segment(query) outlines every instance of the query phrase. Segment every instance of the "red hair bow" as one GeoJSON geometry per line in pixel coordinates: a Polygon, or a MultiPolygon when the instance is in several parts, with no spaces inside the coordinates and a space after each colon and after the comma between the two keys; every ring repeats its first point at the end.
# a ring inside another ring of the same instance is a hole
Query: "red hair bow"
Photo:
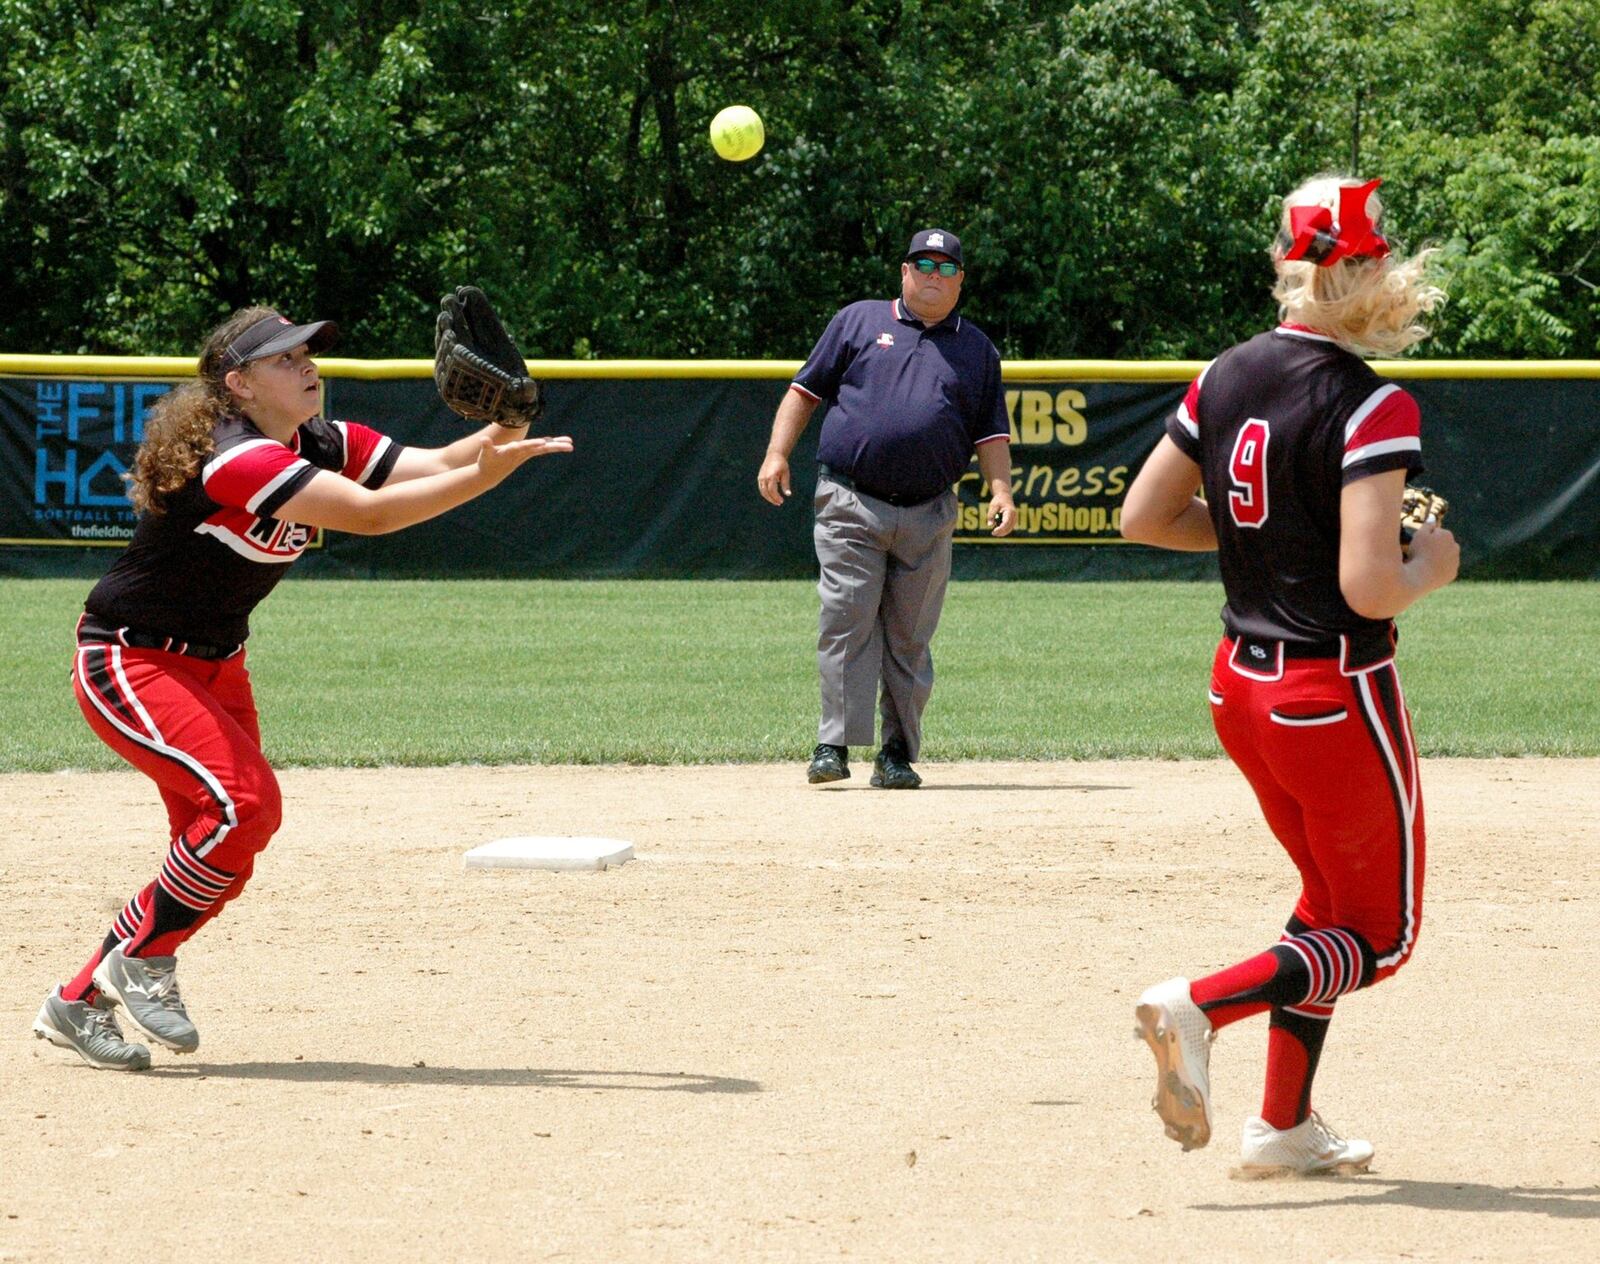
{"type": "Polygon", "coordinates": [[[1382,258],[1390,253],[1386,238],[1376,232],[1366,209],[1369,196],[1382,182],[1380,178],[1359,186],[1344,186],[1339,189],[1339,214],[1337,223],[1328,207],[1319,206],[1293,206],[1289,208],[1290,230],[1279,237],[1284,246],[1283,258],[1287,260],[1304,260],[1325,268],[1346,257],[1382,258]]]}

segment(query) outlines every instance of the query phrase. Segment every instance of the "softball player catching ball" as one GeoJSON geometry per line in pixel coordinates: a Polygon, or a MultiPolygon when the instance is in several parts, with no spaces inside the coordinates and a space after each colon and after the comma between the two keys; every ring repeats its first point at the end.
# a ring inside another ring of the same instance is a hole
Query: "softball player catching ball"
{"type": "Polygon", "coordinates": [[[1456,576],[1460,553],[1451,533],[1430,523],[1402,551],[1399,529],[1403,484],[1421,467],[1420,414],[1411,395],[1378,377],[1361,356],[1397,353],[1426,334],[1416,321],[1444,297],[1423,279],[1424,255],[1402,263],[1377,231],[1378,183],[1321,176],[1286,197],[1273,254],[1281,325],[1219,355],[1192,385],[1127,495],[1121,526],[1128,539],[1180,550],[1218,550],[1226,601],[1209,694],[1215,728],[1227,753],[1250,782],[1272,830],[1300,872],[1302,891],[1278,945],[1193,983],[1180,977],[1147,989],[1136,1008],[1137,1022],[1159,1066],[1155,1110],[1186,1151],[1210,1139],[1209,1052],[1216,1030],[1266,1010],[1271,1015],[1263,1111],[1243,1126],[1244,1169],[1254,1172],[1360,1170],[1372,1160],[1371,1144],[1338,1136],[1311,1108],[1311,1085],[1337,998],[1390,977],[1411,955],[1419,930],[1424,870],[1424,822],[1416,753],[1394,661],[1394,616],[1456,576]]]}
{"type": "Polygon", "coordinates": [[[378,535],[424,521],[489,491],[530,458],[572,450],[570,438],[526,438],[526,426],[490,425],[441,449],[408,448],[361,424],[321,419],[319,373],[313,358],[338,337],[330,321],[299,326],[269,308],[241,310],[211,334],[200,353],[198,376],[157,401],[131,475],[131,499],[141,515],[133,540],[89,595],[79,626],[73,680],[78,703],[97,736],[156,783],[171,822],[168,852],[157,876],[129,900],[76,976],[49,993],[33,1026],[36,1034],[104,1069],[139,1070],[151,1063],[147,1046],[124,1039],[115,1009],[148,1040],[178,1052],[193,1052],[200,1038],[179,997],[174,952],[241,891],[280,820],[279,786],[263,754],[244,647],[250,613],[286,573],[319,528],[378,535]]]}

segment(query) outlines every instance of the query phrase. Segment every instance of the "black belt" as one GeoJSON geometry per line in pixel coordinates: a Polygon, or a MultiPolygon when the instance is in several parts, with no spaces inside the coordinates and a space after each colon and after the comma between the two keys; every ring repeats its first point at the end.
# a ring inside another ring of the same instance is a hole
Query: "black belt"
{"type": "Polygon", "coordinates": [[[930,494],[911,494],[882,492],[866,486],[823,463],[818,463],[818,476],[843,487],[885,502],[897,507],[913,507],[928,503],[945,493],[943,488],[930,494]]]}
{"type": "Polygon", "coordinates": [[[219,660],[231,657],[243,648],[242,643],[227,645],[213,645],[197,643],[129,628],[112,629],[90,624],[86,620],[80,628],[78,639],[80,644],[106,644],[164,651],[204,660],[219,660]]]}
{"type": "Polygon", "coordinates": [[[1314,641],[1293,641],[1239,634],[1226,628],[1226,635],[1235,642],[1231,658],[1236,665],[1253,671],[1270,670],[1285,659],[1338,659],[1342,668],[1351,671],[1361,671],[1393,659],[1398,632],[1392,625],[1386,628],[1368,629],[1314,641]]]}

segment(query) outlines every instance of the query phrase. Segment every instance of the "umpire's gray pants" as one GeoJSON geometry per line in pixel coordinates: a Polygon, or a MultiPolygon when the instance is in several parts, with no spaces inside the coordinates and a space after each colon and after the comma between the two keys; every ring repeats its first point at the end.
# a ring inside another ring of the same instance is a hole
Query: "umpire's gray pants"
{"type": "Polygon", "coordinates": [[[957,498],[951,491],[919,506],[897,507],[822,478],[816,488],[814,539],[820,570],[819,592],[821,599],[818,650],[821,702],[818,742],[846,746],[872,745],[874,737],[874,709],[881,681],[882,742],[903,742],[912,761],[920,754],[922,713],[931,693],[934,676],[930,644],[940,616],[950,573],[957,498]]]}

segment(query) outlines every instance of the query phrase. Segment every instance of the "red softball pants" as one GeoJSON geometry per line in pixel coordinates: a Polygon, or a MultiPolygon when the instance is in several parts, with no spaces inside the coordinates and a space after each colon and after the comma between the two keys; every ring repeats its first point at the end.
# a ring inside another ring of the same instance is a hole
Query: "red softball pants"
{"type": "Polygon", "coordinates": [[[128,903],[112,928],[115,939],[133,938],[143,920],[146,936],[158,887],[192,913],[179,920],[188,923],[162,934],[157,950],[167,953],[191,936],[244,888],[255,859],[281,823],[281,800],[277,781],[261,750],[258,719],[243,650],[224,660],[203,660],[168,652],[111,645],[80,645],[74,663],[74,689],[90,728],[111,748],[157,783],[170,824],[170,850],[158,876],[128,903]]]}
{"type": "Polygon", "coordinates": [[[1356,672],[1345,669],[1338,658],[1279,659],[1258,672],[1235,665],[1235,641],[1225,636],[1214,659],[1210,695],[1215,727],[1224,749],[1252,786],[1270,827],[1299,871],[1303,889],[1293,913],[1310,929],[1344,927],[1362,934],[1377,956],[1374,983],[1395,972],[1412,953],[1420,927],[1425,853],[1422,797],[1410,721],[1392,660],[1356,672]]]}

